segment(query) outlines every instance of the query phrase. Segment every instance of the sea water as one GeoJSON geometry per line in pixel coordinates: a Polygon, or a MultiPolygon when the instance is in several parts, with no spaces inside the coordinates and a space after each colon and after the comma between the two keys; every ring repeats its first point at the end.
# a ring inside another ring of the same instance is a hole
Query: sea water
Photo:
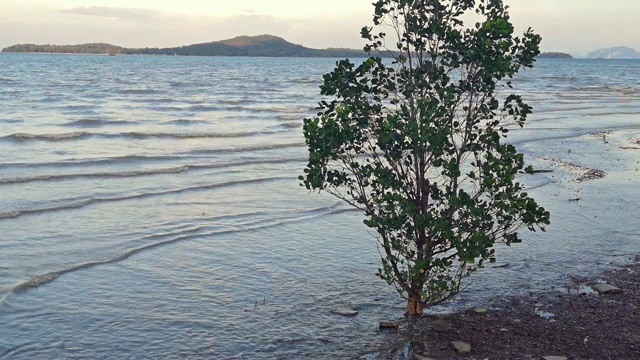
{"type": "MultiPolygon", "coordinates": [[[[375,236],[362,223],[362,216],[329,195],[309,193],[296,180],[307,162],[301,120],[315,113],[322,76],[333,68],[336,59],[56,55],[0,53],[0,358],[15,359],[192,359],[349,358],[384,347],[394,336],[377,331],[378,321],[401,318],[404,305],[396,292],[375,276],[379,263],[375,236]],[[353,307],[361,312],[354,318],[343,318],[330,312],[340,306],[353,307]]],[[[513,128],[508,140],[525,153],[529,165],[552,172],[519,178],[538,201],[553,213],[547,233],[522,233],[523,244],[498,248],[497,268],[490,265],[467,280],[470,285],[454,302],[427,310],[442,313],[484,303],[495,297],[550,290],[563,284],[569,275],[597,273],[601,268],[629,261],[638,251],[640,228],[636,215],[640,198],[640,61],[544,60],[516,77],[513,85],[535,109],[525,129],[513,128]],[[596,179],[587,176],[600,169],[596,179]]]]}

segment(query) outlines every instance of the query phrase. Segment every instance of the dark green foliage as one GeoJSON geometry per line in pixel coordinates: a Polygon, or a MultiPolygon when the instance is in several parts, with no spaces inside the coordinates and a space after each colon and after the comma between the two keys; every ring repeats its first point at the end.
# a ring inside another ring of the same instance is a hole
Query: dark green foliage
{"type": "Polygon", "coordinates": [[[501,0],[378,0],[375,4],[374,27],[363,27],[362,36],[369,41],[366,51],[384,51],[389,41],[397,51],[392,62],[371,56],[359,66],[347,60],[339,61],[334,71],[325,75],[321,94],[329,98],[321,102],[318,116],[304,120],[304,134],[309,150],[309,162],[300,179],[308,189],[326,191],[363,211],[366,225],[377,231],[382,260],[379,276],[395,286],[408,299],[407,314],[422,314],[422,304],[431,305],[447,300],[459,291],[461,280],[494,253],[495,242],[510,244],[520,242],[517,230],[524,227],[532,231],[549,222],[549,213],[526,194],[516,177],[526,171],[523,155],[505,141],[508,123],[523,126],[532,109],[518,95],[502,93],[512,87],[509,81],[522,67],[531,67],[539,51],[540,37],[529,30],[520,38],[514,36],[507,9],[501,0]],[[464,26],[460,16],[472,12],[481,19],[471,27],[464,26]],[[393,33],[394,38],[378,31],[384,26],[393,33]]]}
{"type": "Polygon", "coordinates": [[[98,43],[89,43],[91,44],[71,45],[44,45],[26,44],[14,45],[3,49],[2,52],[17,52],[40,53],[59,53],[82,54],[120,54],[127,50],[121,47],[108,44],[98,43]]]}
{"type": "Polygon", "coordinates": [[[547,52],[539,54],[538,58],[544,58],[563,59],[573,59],[573,56],[569,54],[560,52],[547,52]]]}

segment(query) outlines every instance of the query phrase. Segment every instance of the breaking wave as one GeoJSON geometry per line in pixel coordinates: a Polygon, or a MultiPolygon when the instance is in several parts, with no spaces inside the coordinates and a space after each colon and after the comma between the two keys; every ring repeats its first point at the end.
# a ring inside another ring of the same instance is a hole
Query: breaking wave
{"type": "Polygon", "coordinates": [[[266,164],[279,164],[295,162],[302,162],[306,160],[305,158],[298,158],[294,159],[253,160],[239,162],[220,163],[210,164],[200,164],[186,165],[167,168],[114,172],[79,173],[47,175],[41,175],[26,177],[0,178],[0,184],[14,184],[41,181],[64,180],[82,178],[115,178],[136,177],[167,174],[176,174],[186,172],[192,170],[225,168],[266,164]]]}
{"type": "Polygon", "coordinates": [[[219,183],[188,187],[177,189],[162,191],[145,193],[141,193],[123,196],[111,197],[92,197],[59,205],[48,207],[25,209],[8,212],[0,213],[0,220],[3,219],[15,218],[26,215],[43,213],[73,209],[81,208],[91,204],[97,203],[114,202],[176,194],[188,192],[208,190],[225,187],[237,186],[249,184],[262,183],[289,180],[293,179],[290,177],[269,177],[245,180],[230,181],[219,183]]]}
{"type": "Polygon", "coordinates": [[[13,288],[13,293],[21,293],[50,283],[65,274],[98,266],[119,262],[127,259],[134,255],[144,251],[171,244],[196,238],[205,237],[217,236],[265,229],[292,223],[302,222],[322,216],[334,215],[355,210],[351,208],[345,208],[341,201],[333,205],[309,210],[298,213],[294,216],[278,218],[255,222],[241,229],[227,230],[210,230],[210,226],[200,226],[186,230],[178,230],[177,232],[154,235],[148,238],[163,238],[170,237],[167,239],[141,246],[127,251],[116,257],[105,260],[87,262],[61,270],[51,272],[41,275],[35,276],[13,288]]]}
{"type": "Polygon", "coordinates": [[[18,133],[11,134],[0,138],[5,140],[22,141],[32,140],[37,141],[58,141],[94,138],[123,139],[139,139],[162,138],[185,139],[212,138],[232,138],[249,137],[266,134],[265,132],[249,131],[245,132],[225,133],[173,133],[151,132],[135,132],[113,133],[95,133],[81,132],[59,133],[44,134],[18,133]]]}
{"type": "Polygon", "coordinates": [[[72,132],[70,133],[44,134],[18,133],[16,133],[2,137],[1,139],[11,140],[18,141],[30,140],[51,141],[55,141],[75,139],[86,138],[92,135],[85,132],[72,132]]]}
{"type": "Polygon", "coordinates": [[[67,127],[99,127],[117,125],[128,125],[135,124],[135,122],[123,120],[118,120],[96,119],[83,119],[79,120],[68,122],[61,125],[67,127]]]}

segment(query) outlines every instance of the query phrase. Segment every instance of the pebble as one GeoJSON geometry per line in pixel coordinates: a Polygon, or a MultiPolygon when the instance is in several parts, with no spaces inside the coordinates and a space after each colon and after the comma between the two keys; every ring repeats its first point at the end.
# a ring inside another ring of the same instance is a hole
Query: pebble
{"type": "Polygon", "coordinates": [[[380,321],[379,326],[380,329],[389,329],[398,328],[400,325],[400,323],[396,321],[380,321]]]}
{"type": "Polygon", "coordinates": [[[462,354],[466,354],[471,352],[471,345],[467,343],[460,341],[453,341],[451,343],[457,353],[462,354]]]}
{"type": "Polygon", "coordinates": [[[439,332],[446,332],[451,330],[452,328],[452,323],[448,321],[442,320],[437,320],[433,322],[432,326],[434,331],[439,332]]]}
{"type": "Polygon", "coordinates": [[[484,307],[478,307],[474,309],[475,313],[480,314],[486,314],[489,310],[488,308],[484,307]]]}
{"type": "Polygon", "coordinates": [[[350,317],[354,317],[358,315],[359,313],[358,311],[350,308],[337,308],[333,310],[332,313],[343,316],[350,317]]]}
{"type": "Polygon", "coordinates": [[[568,360],[568,358],[563,356],[545,356],[541,359],[546,360],[568,360]]]}
{"type": "Polygon", "coordinates": [[[597,284],[592,287],[599,293],[602,294],[616,294],[624,292],[621,289],[611,285],[607,284],[597,284]]]}
{"type": "Polygon", "coordinates": [[[428,357],[422,356],[420,356],[422,355],[413,354],[413,359],[416,360],[434,360],[428,357]]]}

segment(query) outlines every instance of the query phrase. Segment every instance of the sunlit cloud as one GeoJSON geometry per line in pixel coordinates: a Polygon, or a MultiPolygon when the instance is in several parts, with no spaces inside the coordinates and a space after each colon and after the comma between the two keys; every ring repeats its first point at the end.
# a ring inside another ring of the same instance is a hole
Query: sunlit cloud
{"type": "Polygon", "coordinates": [[[80,15],[84,15],[100,17],[115,18],[122,21],[130,21],[140,23],[152,23],[171,18],[178,18],[179,16],[174,14],[166,13],[148,9],[136,9],[112,7],[103,7],[93,6],[91,7],[80,7],[60,10],[61,13],[80,15]]]}

